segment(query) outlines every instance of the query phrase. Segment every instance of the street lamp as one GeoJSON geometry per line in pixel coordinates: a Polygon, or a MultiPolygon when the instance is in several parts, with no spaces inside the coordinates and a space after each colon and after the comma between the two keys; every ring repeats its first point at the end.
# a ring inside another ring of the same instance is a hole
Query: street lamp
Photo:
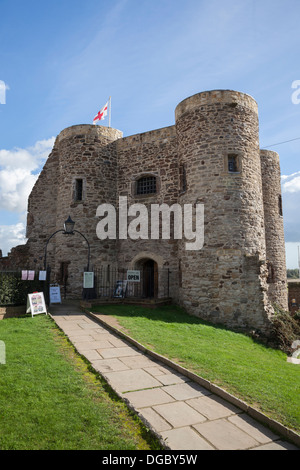
{"type": "Polygon", "coordinates": [[[87,271],[89,271],[90,261],[90,245],[86,237],[80,232],[76,230],[74,230],[75,222],[71,219],[70,215],[67,220],[64,223],[64,229],[60,229],[54,232],[48,239],[46,243],[45,249],[44,262],[44,268],[46,271],[47,267],[47,247],[50,240],[53,236],[59,232],[63,232],[64,235],[74,235],[74,233],[78,233],[79,234],[84,238],[87,243],[88,247],[88,258],[87,271]]]}
{"type": "MultiPolygon", "coordinates": [[[[71,219],[70,215],[67,220],[64,223],[64,229],[60,229],[56,231],[50,236],[46,242],[45,248],[44,261],[44,270],[47,270],[47,247],[49,242],[53,236],[59,232],[63,232],[64,235],[73,235],[76,233],[80,234],[85,240],[87,242],[88,250],[88,257],[87,270],[89,273],[90,265],[90,245],[86,237],[80,232],[76,230],[74,230],[75,222],[71,219]]],[[[84,288],[83,291],[83,298],[94,298],[95,294],[94,289],[88,288],[84,288]]]]}
{"type": "Polygon", "coordinates": [[[64,226],[65,234],[74,234],[74,228],[75,222],[71,219],[70,215],[67,220],[64,222],[64,226]]]}

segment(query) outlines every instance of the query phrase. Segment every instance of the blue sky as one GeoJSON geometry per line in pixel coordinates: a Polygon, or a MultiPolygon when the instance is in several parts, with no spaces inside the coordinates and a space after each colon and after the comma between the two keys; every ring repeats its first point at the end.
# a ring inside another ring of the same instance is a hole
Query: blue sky
{"type": "Polygon", "coordinates": [[[215,89],[231,89],[250,94],[256,99],[259,109],[261,148],[295,139],[269,148],[279,153],[281,165],[287,264],[290,269],[298,266],[297,247],[300,243],[300,222],[297,218],[300,192],[300,106],[291,96],[298,91],[292,88],[293,81],[300,80],[299,60],[300,46],[300,0],[127,0],[92,0],[88,2],[76,0],[55,0],[40,2],[36,0],[14,1],[0,0],[0,246],[4,254],[12,247],[24,241],[27,197],[51,149],[55,136],[64,128],[75,124],[92,123],[93,118],[111,95],[112,99],[111,126],[121,130],[125,136],[175,124],[174,111],[180,101],[198,92],[215,89]]]}

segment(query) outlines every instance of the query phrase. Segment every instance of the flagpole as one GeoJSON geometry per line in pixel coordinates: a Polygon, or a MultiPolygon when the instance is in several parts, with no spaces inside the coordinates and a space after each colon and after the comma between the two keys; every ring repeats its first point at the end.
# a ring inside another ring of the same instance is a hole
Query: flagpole
{"type": "Polygon", "coordinates": [[[111,95],[109,98],[109,127],[111,127],[111,95]]]}

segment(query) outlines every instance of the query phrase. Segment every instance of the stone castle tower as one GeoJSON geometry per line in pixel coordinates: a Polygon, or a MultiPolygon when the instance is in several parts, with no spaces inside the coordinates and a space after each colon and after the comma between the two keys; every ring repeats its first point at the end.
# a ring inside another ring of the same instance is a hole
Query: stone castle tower
{"type": "MultiPolygon", "coordinates": [[[[252,328],[267,332],[275,303],[287,310],[287,291],[279,158],[277,153],[259,149],[259,128],[257,102],[249,95],[229,90],[216,90],[197,94],[182,101],[175,110],[175,125],[123,138],[121,131],[104,126],[78,125],[62,130],[28,200],[27,244],[23,249],[28,261],[44,254],[45,243],[50,234],[63,227],[64,220],[70,215],[76,222],[76,228],[89,239],[92,267],[141,269],[148,264],[152,266],[154,288],[151,294],[158,298],[163,297],[163,270],[167,268],[173,275],[170,282],[169,296],[193,315],[231,327],[252,328]],[[149,209],[155,204],[204,206],[204,245],[197,251],[186,250],[185,239],[121,238],[99,240],[96,231],[98,222],[97,207],[106,203],[118,208],[120,197],[126,197],[128,205],[142,204],[149,209]]],[[[68,270],[68,295],[80,295],[82,288],[82,273],[86,265],[87,247],[83,239],[58,233],[48,245],[47,259],[55,275],[68,270]]],[[[17,259],[18,247],[12,250],[11,257],[17,259]]]]}

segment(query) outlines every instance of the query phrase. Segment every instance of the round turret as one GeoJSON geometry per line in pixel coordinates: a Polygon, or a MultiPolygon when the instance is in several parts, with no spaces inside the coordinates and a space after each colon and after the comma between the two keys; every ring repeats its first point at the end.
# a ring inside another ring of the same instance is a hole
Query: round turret
{"type": "Polygon", "coordinates": [[[175,112],[179,151],[179,164],[185,177],[181,198],[181,205],[190,203],[204,205],[204,247],[198,251],[188,251],[183,242],[180,249],[183,293],[186,297],[184,304],[189,307],[194,306],[194,312],[202,316],[237,327],[255,326],[263,329],[266,316],[262,309],[264,292],[263,287],[264,281],[262,263],[265,257],[264,214],[262,191],[257,103],[251,96],[231,90],[218,90],[197,94],[185,100],[178,105],[175,112]],[[248,319],[249,311],[255,312],[251,319],[248,319]]]}
{"type": "MultiPolygon", "coordinates": [[[[122,132],[108,127],[91,125],[76,125],[63,130],[57,137],[55,145],[59,157],[58,176],[59,181],[57,203],[57,229],[63,228],[64,220],[70,215],[76,224],[75,229],[82,233],[89,240],[91,255],[90,268],[97,263],[104,262],[109,263],[114,262],[116,255],[116,240],[108,240],[102,241],[97,237],[96,228],[99,219],[96,215],[97,207],[101,204],[107,203],[116,206],[117,156],[115,145],[116,140],[122,137],[122,132]]],[[[78,286],[82,285],[82,269],[87,266],[88,256],[88,248],[84,238],[77,234],[73,236],[66,236],[58,234],[55,241],[56,247],[56,263],[55,270],[58,277],[64,266],[68,266],[68,275],[74,277],[68,281],[74,286],[78,281],[78,286]],[[77,256],[73,257],[76,251],[77,256]]]]}
{"type": "Polygon", "coordinates": [[[285,248],[281,188],[281,177],[279,156],[276,152],[268,150],[261,150],[262,183],[264,204],[266,247],[266,253],[268,273],[268,291],[271,302],[275,305],[277,305],[286,310],[288,310],[287,282],[286,269],[285,248]]]}

